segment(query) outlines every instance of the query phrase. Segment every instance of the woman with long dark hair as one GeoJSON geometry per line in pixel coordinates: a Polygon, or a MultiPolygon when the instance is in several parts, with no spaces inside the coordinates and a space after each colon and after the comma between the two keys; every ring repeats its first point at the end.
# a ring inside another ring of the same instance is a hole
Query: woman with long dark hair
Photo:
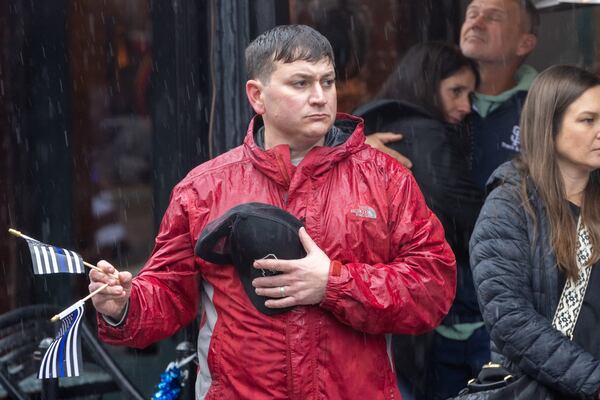
{"type": "Polygon", "coordinates": [[[493,189],[485,202],[471,239],[471,264],[485,323],[489,329],[493,344],[493,358],[516,376],[525,375],[548,392],[547,398],[565,399],[569,398],[599,399],[600,385],[600,270],[600,79],[595,75],[573,66],[554,66],[541,73],[531,87],[521,115],[521,134],[522,152],[518,160],[501,165],[490,178],[489,188],[493,189]]]}
{"type": "Polygon", "coordinates": [[[455,253],[457,261],[457,291],[454,303],[444,322],[433,335],[418,338],[396,337],[394,341],[395,362],[400,381],[408,382],[410,389],[417,398],[444,399],[456,394],[489,358],[489,338],[482,321],[477,302],[469,265],[468,242],[476,219],[483,202],[481,193],[471,179],[469,164],[469,142],[464,134],[463,120],[471,111],[471,96],[480,81],[476,63],[462,55],[458,48],[444,43],[430,42],[415,45],[409,49],[385,83],[376,100],[357,109],[354,113],[365,119],[365,133],[384,132],[401,132],[404,137],[402,141],[388,144],[391,148],[408,157],[413,165],[411,170],[421,189],[428,205],[444,225],[447,240],[455,253]]]}

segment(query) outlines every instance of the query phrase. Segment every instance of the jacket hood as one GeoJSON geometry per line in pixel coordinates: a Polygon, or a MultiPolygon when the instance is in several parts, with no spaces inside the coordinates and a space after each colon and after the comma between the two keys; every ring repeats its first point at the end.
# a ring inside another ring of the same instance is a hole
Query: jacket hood
{"type": "MultiPolygon", "coordinates": [[[[327,133],[325,137],[324,147],[335,147],[345,142],[352,134],[360,121],[353,119],[336,119],[335,123],[327,133]]],[[[253,120],[252,133],[253,131],[253,138],[256,145],[264,150],[264,127],[262,119],[260,116],[256,116],[253,120]]]]}
{"type": "Polygon", "coordinates": [[[537,71],[531,66],[524,64],[516,71],[515,78],[518,84],[504,92],[497,95],[486,95],[476,92],[473,101],[473,107],[482,118],[486,117],[495,110],[499,108],[511,98],[515,97],[516,94],[521,93],[527,93],[533,81],[537,75],[537,71]]]}
{"type": "Polygon", "coordinates": [[[413,116],[431,119],[437,119],[433,115],[421,107],[401,100],[383,99],[378,99],[365,104],[354,110],[353,114],[364,119],[366,127],[379,126],[388,122],[396,120],[400,118],[413,116]]]}
{"type": "Polygon", "coordinates": [[[263,125],[261,116],[255,116],[250,122],[243,146],[245,155],[250,158],[255,167],[280,185],[287,187],[290,183],[292,175],[296,173],[296,169],[301,169],[304,175],[315,177],[322,175],[335,164],[366,147],[363,131],[363,122],[361,118],[342,113],[338,113],[334,124],[326,136],[324,146],[316,146],[307,153],[302,163],[296,167],[291,164],[289,145],[279,145],[265,151],[262,129],[263,125]]]}

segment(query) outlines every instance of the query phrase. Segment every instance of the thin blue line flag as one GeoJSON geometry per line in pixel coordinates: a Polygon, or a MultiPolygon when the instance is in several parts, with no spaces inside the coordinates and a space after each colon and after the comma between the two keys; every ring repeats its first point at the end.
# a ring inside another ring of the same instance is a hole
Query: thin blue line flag
{"type": "Polygon", "coordinates": [[[78,254],[69,250],[48,245],[31,238],[26,238],[29,248],[31,254],[34,274],[73,273],[84,273],[83,262],[82,257],[78,254]]]}
{"type": "Polygon", "coordinates": [[[82,369],[81,342],[79,332],[79,327],[84,311],[84,301],[79,301],[59,314],[62,323],[55,339],[49,347],[42,360],[37,378],[42,379],[79,376],[82,369]]]}

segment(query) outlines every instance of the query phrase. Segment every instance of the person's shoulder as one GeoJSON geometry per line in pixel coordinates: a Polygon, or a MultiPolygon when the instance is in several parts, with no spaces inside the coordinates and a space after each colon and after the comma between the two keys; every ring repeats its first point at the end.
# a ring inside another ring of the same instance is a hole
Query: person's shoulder
{"type": "Polygon", "coordinates": [[[407,134],[412,133],[414,137],[422,136],[424,138],[430,139],[438,137],[440,139],[449,132],[449,125],[435,118],[416,115],[405,119],[403,123],[406,127],[407,134]]]}
{"type": "Polygon", "coordinates": [[[508,188],[519,187],[521,180],[521,175],[514,160],[510,160],[512,161],[507,161],[499,165],[493,172],[488,179],[486,183],[486,191],[489,193],[497,187],[502,186],[508,188]]]}
{"type": "Polygon", "coordinates": [[[378,115],[384,115],[390,113],[395,113],[399,111],[400,104],[397,100],[387,99],[377,99],[368,102],[359,106],[352,111],[351,114],[360,117],[364,119],[367,118],[378,115]]]}
{"type": "Polygon", "coordinates": [[[487,208],[506,207],[517,210],[522,208],[521,193],[521,183],[523,179],[514,162],[515,161],[507,161],[499,166],[492,174],[488,180],[486,186],[487,197],[486,198],[487,208]]]}
{"type": "Polygon", "coordinates": [[[397,160],[389,155],[370,146],[366,145],[359,151],[353,154],[351,158],[354,162],[355,167],[361,172],[379,176],[384,179],[388,179],[393,176],[396,179],[404,177],[412,176],[410,170],[408,169],[397,160]]]}
{"type": "Polygon", "coordinates": [[[239,165],[239,164],[247,161],[243,149],[243,144],[195,167],[176,185],[176,189],[183,189],[192,185],[196,185],[204,179],[224,172],[239,165]]]}
{"type": "Polygon", "coordinates": [[[430,128],[438,126],[439,122],[423,109],[410,103],[398,100],[388,99],[378,99],[365,104],[353,111],[353,114],[364,119],[365,127],[365,133],[369,134],[374,132],[391,131],[398,129],[416,126],[417,127],[430,128]]]}
{"type": "Polygon", "coordinates": [[[403,100],[381,98],[373,100],[356,108],[351,114],[364,118],[365,116],[378,115],[390,115],[390,117],[418,115],[428,117],[432,115],[421,107],[403,100]]]}
{"type": "MultiPolygon", "coordinates": [[[[520,114],[525,101],[528,94],[528,90],[524,89],[522,90],[518,90],[513,93],[501,102],[500,102],[498,107],[491,112],[483,119],[488,120],[493,119],[497,121],[499,119],[505,119],[507,115],[514,115],[518,117],[520,114]]],[[[512,122],[508,118],[506,121],[512,122]]],[[[476,112],[474,114],[478,116],[476,112]]]]}
{"type": "Polygon", "coordinates": [[[520,90],[515,92],[505,103],[510,103],[508,102],[517,103],[520,107],[523,104],[528,94],[528,90],[523,89],[525,90],[520,90]]]}

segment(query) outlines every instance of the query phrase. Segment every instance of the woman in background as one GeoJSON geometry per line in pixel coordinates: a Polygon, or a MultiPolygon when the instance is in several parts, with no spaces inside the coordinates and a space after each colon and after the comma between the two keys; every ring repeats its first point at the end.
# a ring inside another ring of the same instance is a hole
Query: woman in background
{"type": "Polygon", "coordinates": [[[519,159],[502,165],[493,173],[489,186],[491,192],[481,212],[471,239],[471,264],[484,319],[493,341],[493,358],[516,376],[525,374],[548,393],[547,398],[599,399],[600,383],[600,244],[600,78],[579,68],[570,66],[553,66],[539,75],[531,86],[521,116],[522,153],[519,159]],[[567,304],[560,301],[565,285],[569,294],[567,304]],[[575,321],[574,330],[568,330],[569,321],[575,321]]]}
{"type": "Polygon", "coordinates": [[[458,393],[490,358],[489,340],[478,306],[469,265],[468,243],[476,219],[483,202],[481,193],[471,179],[470,164],[470,145],[462,122],[471,110],[471,96],[480,81],[476,64],[462,54],[458,48],[444,43],[431,42],[416,45],[410,48],[383,86],[376,100],[360,107],[353,113],[365,119],[365,130],[367,134],[378,132],[400,132],[404,140],[388,144],[391,148],[408,157],[413,163],[411,171],[419,184],[428,205],[444,225],[447,240],[455,253],[457,261],[457,291],[455,301],[447,317],[433,335],[418,337],[398,336],[394,338],[394,357],[402,395],[412,394],[416,398],[445,399],[458,393]]]}

